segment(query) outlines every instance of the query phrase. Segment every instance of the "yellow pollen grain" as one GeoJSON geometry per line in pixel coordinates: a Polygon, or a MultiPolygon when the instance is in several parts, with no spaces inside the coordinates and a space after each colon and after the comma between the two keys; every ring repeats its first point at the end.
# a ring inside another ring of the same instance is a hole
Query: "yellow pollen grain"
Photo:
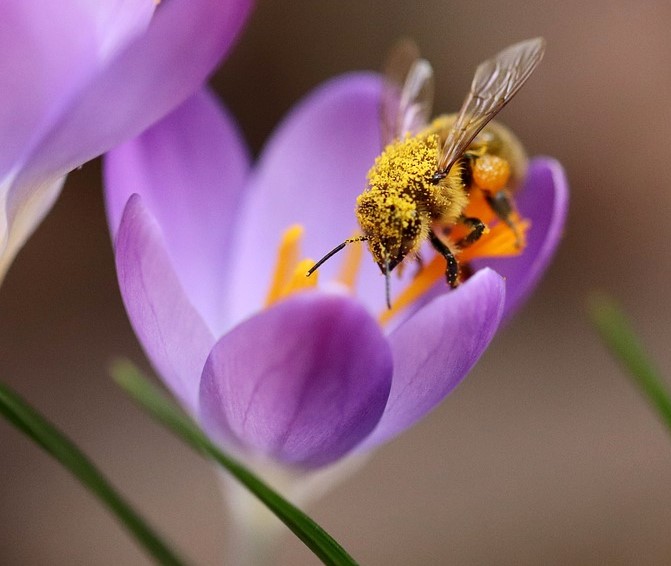
{"type": "Polygon", "coordinates": [[[373,166],[368,173],[368,182],[370,186],[383,187],[399,185],[400,186],[407,186],[426,183],[436,171],[439,139],[437,135],[408,137],[394,142],[386,147],[382,153],[377,157],[373,166]]]}
{"type": "Polygon", "coordinates": [[[419,299],[433,287],[438,280],[444,279],[446,263],[442,256],[436,255],[401,292],[393,301],[391,309],[387,309],[382,312],[378,319],[381,325],[386,325],[393,316],[419,299]]]}
{"type": "MultiPolygon", "coordinates": [[[[304,230],[301,225],[295,224],[286,229],[282,236],[280,244],[278,247],[277,259],[270,287],[265,302],[266,307],[272,304],[281,298],[284,290],[291,280],[300,256],[300,245],[304,230]]],[[[303,273],[303,278],[305,279],[305,272],[311,266],[308,266],[303,273]]]]}

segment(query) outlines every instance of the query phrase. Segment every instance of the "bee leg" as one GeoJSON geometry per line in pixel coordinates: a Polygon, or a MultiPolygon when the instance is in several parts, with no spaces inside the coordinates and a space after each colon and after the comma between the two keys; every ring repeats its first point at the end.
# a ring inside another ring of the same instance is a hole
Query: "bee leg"
{"type": "Polygon", "coordinates": [[[430,241],[435,250],[446,259],[447,263],[446,272],[445,272],[448,285],[452,288],[458,287],[458,279],[459,267],[456,259],[448,246],[431,231],[429,234],[430,241]]]}
{"type": "Polygon", "coordinates": [[[487,227],[480,219],[473,217],[466,217],[462,216],[459,220],[459,222],[467,226],[471,231],[457,243],[458,247],[462,248],[470,245],[477,241],[481,237],[487,227]]]}
{"type": "Polygon", "coordinates": [[[514,233],[516,242],[516,247],[521,247],[521,240],[520,235],[516,226],[511,220],[511,216],[513,209],[511,198],[507,192],[502,189],[492,195],[488,193],[485,196],[487,202],[492,210],[500,220],[506,224],[514,233]]]}

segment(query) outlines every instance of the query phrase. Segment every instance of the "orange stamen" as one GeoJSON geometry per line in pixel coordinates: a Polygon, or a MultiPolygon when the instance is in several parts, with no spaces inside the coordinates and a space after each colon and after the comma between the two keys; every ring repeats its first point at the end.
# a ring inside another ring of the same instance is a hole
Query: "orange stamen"
{"type": "Polygon", "coordinates": [[[314,265],[315,261],[310,258],[305,258],[297,264],[288,282],[283,289],[279,298],[285,298],[293,294],[303,290],[312,288],[317,286],[318,281],[318,272],[309,278],[305,275],[308,269],[314,265]]]}
{"type": "Polygon", "coordinates": [[[473,187],[470,192],[468,205],[464,211],[464,216],[477,218],[488,225],[496,220],[496,216],[487,202],[484,192],[477,187],[473,187]]]}
{"type": "Polygon", "coordinates": [[[278,249],[277,259],[270,288],[267,295],[265,305],[266,307],[274,303],[282,297],[282,293],[292,277],[300,256],[300,245],[304,230],[301,225],[296,224],[289,227],[284,233],[278,249]]]}

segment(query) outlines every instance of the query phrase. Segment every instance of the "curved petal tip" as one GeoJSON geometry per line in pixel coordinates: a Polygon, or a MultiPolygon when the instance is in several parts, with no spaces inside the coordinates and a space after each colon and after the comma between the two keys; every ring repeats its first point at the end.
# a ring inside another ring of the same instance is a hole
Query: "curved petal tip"
{"type": "Polygon", "coordinates": [[[500,324],[505,301],[506,289],[502,277],[491,269],[484,268],[456,290],[443,294],[418,311],[390,335],[394,364],[394,374],[388,404],[378,426],[370,437],[361,446],[367,449],[376,446],[396,436],[422,418],[434,408],[462,381],[486,349],[500,324]]]}

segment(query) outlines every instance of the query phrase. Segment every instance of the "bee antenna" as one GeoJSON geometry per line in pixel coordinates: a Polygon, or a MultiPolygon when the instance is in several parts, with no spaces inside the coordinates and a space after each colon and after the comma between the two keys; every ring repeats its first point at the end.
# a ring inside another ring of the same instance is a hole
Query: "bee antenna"
{"type": "Polygon", "coordinates": [[[357,236],[359,237],[350,238],[346,240],[334,248],[325,255],[310,268],[306,274],[306,277],[309,277],[313,273],[324,263],[329,259],[340,251],[347,245],[351,243],[358,242],[367,241],[367,238],[364,236],[357,236]]]}
{"type": "Polygon", "coordinates": [[[386,302],[388,309],[391,309],[390,288],[390,264],[388,256],[385,259],[385,290],[386,302]]]}

